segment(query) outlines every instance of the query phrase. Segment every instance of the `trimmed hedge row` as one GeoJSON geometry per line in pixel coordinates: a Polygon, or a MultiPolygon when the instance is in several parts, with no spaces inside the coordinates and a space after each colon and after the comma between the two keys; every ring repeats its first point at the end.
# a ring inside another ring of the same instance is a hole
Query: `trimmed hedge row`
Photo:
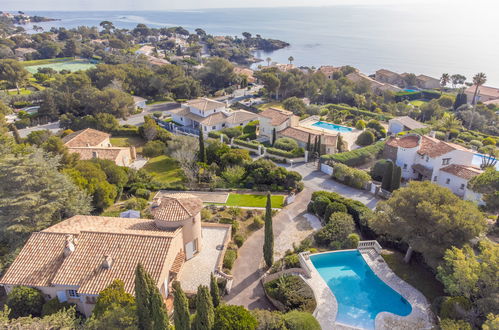
{"type": "Polygon", "coordinates": [[[441,93],[439,92],[428,90],[425,90],[421,91],[413,91],[415,92],[402,91],[395,94],[395,99],[398,103],[399,102],[406,100],[410,100],[425,99],[431,100],[432,99],[437,99],[441,97],[441,93]]]}
{"type": "Polygon", "coordinates": [[[271,154],[287,158],[295,158],[302,157],[304,156],[304,152],[303,148],[299,148],[293,151],[286,151],[284,150],[271,147],[269,147],[265,150],[270,154],[271,154]]]}
{"type": "Polygon", "coordinates": [[[238,145],[244,146],[249,148],[257,150],[259,145],[259,143],[258,142],[246,141],[238,139],[234,139],[234,141],[233,142],[238,145]]]}
{"type": "Polygon", "coordinates": [[[211,131],[208,133],[208,137],[215,139],[218,139],[216,140],[220,141],[220,136],[224,135],[223,136],[223,138],[224,142],[228,143],[229,141],[229,137],[228,139],[227,135],[220,133],[222,132],[216,131],[211,131]]]}
{"type": "Polygon", "coordinates": [[[116,136],[129,137],[138,136],[139,134],[139,127],[137,126],[132,126],[128,127],[120,126],[120,127],[112,131],[112,136],[116,136]]]}
{"type": "Polygon", "coordinates": [[[369,174],[362,170],[356,169],[340,163],[335,163],[333,166],[333,173],[332,177],[337,181],[341,182],[349,186],[359,189],[363,189],[370,180],[371,178],[369,174]]]}
{"type": "Polygon", "coordinates": [[[380,141],[372,145],[346,152],[334,154],[325,155],[320,158],[323,160],[330,160],[344,164],[350,166],[359,166],[364,164],[376,158],[383,149],[386,141],[380,141]]]}
{"type": "Polygon", "coordinates": [[[387,121],[390,119],[394,118],[394,116],[387,114],[380,114],[348,106],[335,104],[329,104],[325,106],[330,110],[346,110],[350,112],[351,114],[359,116],[361,115],[382,121],[387,121]]]}

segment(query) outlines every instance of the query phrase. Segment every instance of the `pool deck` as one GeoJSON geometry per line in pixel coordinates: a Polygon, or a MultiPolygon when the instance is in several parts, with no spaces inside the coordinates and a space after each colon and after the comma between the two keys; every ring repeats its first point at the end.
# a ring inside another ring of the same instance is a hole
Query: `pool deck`
{"type": "MultiPolygon", "coordinates": [[[[357,138],[363,131],[350,127],[353,130],[350,132],[340,132],[333,130],[328,129],[315,126],[312,125],[320,120],[314,116],[304,119],[304,120],[300,121],[300,126],[313,130],[320,132],[323,132],[331,134],[336,134],[340,133],[343,138],[348,144],[349,150],[356,147],[355,142],[357,138]]],[[[344,125],[337,125],[339,126],[348,127],[344,125]]],[[[326,121],[322,122],[330,123],[326,121]]]]}
{"type": "MultiPolygon", "coordinates": [[[[430,310],[430,305],[424,296],[420,292],[398,277],[388,266],[380,256],[373,257],[368,253],[362,252],[362,256],[366,262],[371,268],[375,274],[394,290],[404,297],[411,304],[412,308],[411,313],[407,316],[402,317],[388,312],[382,312],[378,314],[375,320],[375,330],[381,329],[385,330],[392,329],[402,330],[409,329],[433,329],[434,325],[430,310]]],[[[310,271],[311,278],[303,278],[312,289],[317,303],[317,307],[313,314],[317,319],[323,330],[349,329],[359,329],[344,324],[336,323],[336,317],[338,306],[336,299],[334,295],[308,257],[303,260],[310,271]]]]}

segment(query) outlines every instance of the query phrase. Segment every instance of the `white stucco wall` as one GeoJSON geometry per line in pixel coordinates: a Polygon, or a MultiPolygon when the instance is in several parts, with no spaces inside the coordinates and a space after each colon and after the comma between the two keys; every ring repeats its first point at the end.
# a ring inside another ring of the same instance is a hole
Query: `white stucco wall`
{"type": "Polygon", "coordinates": [[[415,164],[415,159],[419,156],[417,153],[418,147],[410,148],[403,148],[399,147],[397,151],[397,158],[396,162],[395,162],[397,166],[401,167],[402,172],[401,173],[402,178],[407,179],[412,179],[417,177],[417,174],[415,174],[413,168],[412,170],[412,165],[415,164]]]}
{"type": "Polygon", "coordinates": [[[436,175],[437,179],[436,183],[441,186],[449,189],[455,194],[461,197],[463,197],[465,193],[466,187],[468,180],[461,178],[449,173],[443,171],[439,171],[436,175]]]}

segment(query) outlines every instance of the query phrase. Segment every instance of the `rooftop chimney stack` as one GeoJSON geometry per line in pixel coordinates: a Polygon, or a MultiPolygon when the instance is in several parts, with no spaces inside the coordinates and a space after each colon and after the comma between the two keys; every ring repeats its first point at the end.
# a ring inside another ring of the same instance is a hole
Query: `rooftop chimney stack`
{"type": "Polygon", "coordinates": [[[105,255],[104,258],[102,265],[103,268],[106,269],[110,269],[112,265],[113,261],[113,260],[109,255],[105,255]]]}
{"type": "Polygon", "coordinates": [[[63,249],[64,256],[65,258],[69,256],[75,249],[75,241],[73,235],[68,235],[66,238],[64,250],[63,249]]]}

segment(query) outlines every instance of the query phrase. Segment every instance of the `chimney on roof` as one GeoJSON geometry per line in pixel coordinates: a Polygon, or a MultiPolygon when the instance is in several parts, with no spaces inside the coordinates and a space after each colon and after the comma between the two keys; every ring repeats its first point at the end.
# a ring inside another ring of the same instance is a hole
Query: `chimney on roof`
{"type": "Polygon", "coordinates": [[[67,235],[66,237],[65,246],[63,251],[64,255],[65,258],[69,256],[75,249],[75,241],[73,235],[67,235]]]}
{"type": "Polygon", "coordinates": [[[435,131],[431,131],[429,134],[429,135],[431,138],[435,138],[436,136],[436,132],[435,131]]]}
{"type": "Polygon", "coordinates": [[[113,263],[113,259],[108,255],[105,255],[104,258],[102,265],[102,268],[106,269],[110,269],[113,263]]]}

